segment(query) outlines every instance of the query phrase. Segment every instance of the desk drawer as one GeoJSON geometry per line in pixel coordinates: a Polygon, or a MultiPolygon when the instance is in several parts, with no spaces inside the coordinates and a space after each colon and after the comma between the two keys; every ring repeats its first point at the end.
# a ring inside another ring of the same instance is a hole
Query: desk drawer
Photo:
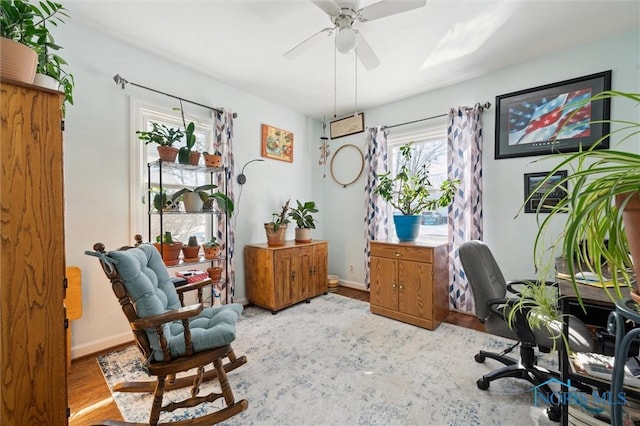
{"type": "Polygon", "coordinates": [[[427,263],[433,263],[433,248],[429,247],[409,246],[405,246],[371,242],[371,256],[403,260],[415,261],[427,263]]]}

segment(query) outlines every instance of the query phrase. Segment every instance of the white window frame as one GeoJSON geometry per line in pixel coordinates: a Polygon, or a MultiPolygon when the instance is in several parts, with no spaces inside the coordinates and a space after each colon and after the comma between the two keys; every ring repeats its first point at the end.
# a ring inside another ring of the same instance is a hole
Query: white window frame
{"type": "MultiPolygon", "coordinates": [[[[137,137],[136,131],[146,129],[146,122],[155,120],[183,127],[180,111],[144,102],[131,97],[130,104],[131,117],[130,170],[130,230],[143,236],[143,242],[148,239],[149,220],[148,213],[148,179],[148,147],[156,144],[147,145],[137,137]]],[[[213,117],[203,117],[190,114],[184,118],[189,122],[193,121],[196,125],[196,131],[205,135],[205,144],[209,151],[214,142],[213,117]]]]}
{"type": "MultiPolygon", "coordinates": [[[[389,171],[393,166],[392,162],[393,158],[392,151],[403,145],[410,143],[419,144],[433,142],[447,139],[447,126],[446,117],[441,120],[437,119],[420,129],[396,134],[389,134],[387,138],[388,163],[389,171]]],[[[417,240],[418,241],[430,239],[442,236],[439,234],[432,234],[424,235],[422,230],[417,240]]],[[[391,219],[388,223],[389,229],[388,228],[389,235],[395,235],[394,223],[391,219]]],[[[387,202],[388,217],[393,217],[393,208],[387,202]]]]}

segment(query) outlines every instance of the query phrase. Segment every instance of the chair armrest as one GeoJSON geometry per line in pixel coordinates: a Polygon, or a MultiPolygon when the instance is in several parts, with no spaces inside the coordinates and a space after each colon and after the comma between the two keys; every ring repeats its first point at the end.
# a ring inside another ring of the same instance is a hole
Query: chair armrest
{"type": "Polygon", "coordinates": [[[532,283],[544,283],[545,286],[554,287],[558,287],[558,283],[554,281],[547,281],[541,282],[536,279],[521,279],[519,280],[511,280],[506,283],[506,287],[508,292],[512,293],[515,295],[521,295],[521,291],[515,288],[515,286],[524,286],[529,285],[532,283]]]}
{"type": "Polygon", "coordinates": [[[204,279],[204,280],[192,283],[190,283],[177,287],[176,288],[176,292],[179,294],[183,294],[187,292],[199,289],[209,285],[213,285],[213,281],[209,278],[204,279]]]}
{"type": "Polygon", "coordinates": [[[512,306],[520,300],[512,297],[506,297],[504,298],[495,298],[487,300],[487,307],[491,312],[494,315],[506,321],[504,314],[504,307],[508,306],[512,306]]]}
{"type": "Polygon", "coordinates": [[[198,303],[167,312],[162,314],[138,319],[132,322],[131,326],[133,330],[140,330],[154,328],[166,323],[189,318],[199,314],[203,309],[203,303],[198,303]]]}

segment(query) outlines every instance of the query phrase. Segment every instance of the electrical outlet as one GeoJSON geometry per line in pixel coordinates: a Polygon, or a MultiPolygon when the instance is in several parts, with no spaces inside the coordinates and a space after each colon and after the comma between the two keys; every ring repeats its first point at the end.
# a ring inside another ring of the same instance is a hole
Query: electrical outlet
{"type": "Polygon", "coordinates": [[[349,267],[349,272],[352,273],[354,272],[354,267],[355,266],[351,265],[349,267]]]}

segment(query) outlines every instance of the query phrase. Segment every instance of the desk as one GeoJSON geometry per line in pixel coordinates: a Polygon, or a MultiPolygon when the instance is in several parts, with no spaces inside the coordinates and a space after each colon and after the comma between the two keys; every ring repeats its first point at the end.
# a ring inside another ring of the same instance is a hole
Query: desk
{"type": "MultiPolygon", "coordinates": [[[[558,280],[561,309],[561,313],[574,315],[588,325],[606,329],[609,313],[615,310],[616,306],[603,288],[579,284],[579,293],[587,312],[585,313],[580,306],[572,281],[558,280]]],[[[561,379],[565,384],[569,378],[574,382],[580,382],[605,391],[609,389],[610,384],[606,381],[582,375],[570,373],[568,355],[563,340],[560,345],[559,358],[561,379]]],[[[563,405],[561,420],[562,425],[568,425],[568,410],[563,405]]],[[[629,296],[629,288],[625,287],[621,289],[624,298],[629,296]]],[[[566,336],[568,332],[568,323],[565,319],[563,326],[563,332],[566,336]]],[[[615,291],[613,288],[608,290],[615,291]]]]}

